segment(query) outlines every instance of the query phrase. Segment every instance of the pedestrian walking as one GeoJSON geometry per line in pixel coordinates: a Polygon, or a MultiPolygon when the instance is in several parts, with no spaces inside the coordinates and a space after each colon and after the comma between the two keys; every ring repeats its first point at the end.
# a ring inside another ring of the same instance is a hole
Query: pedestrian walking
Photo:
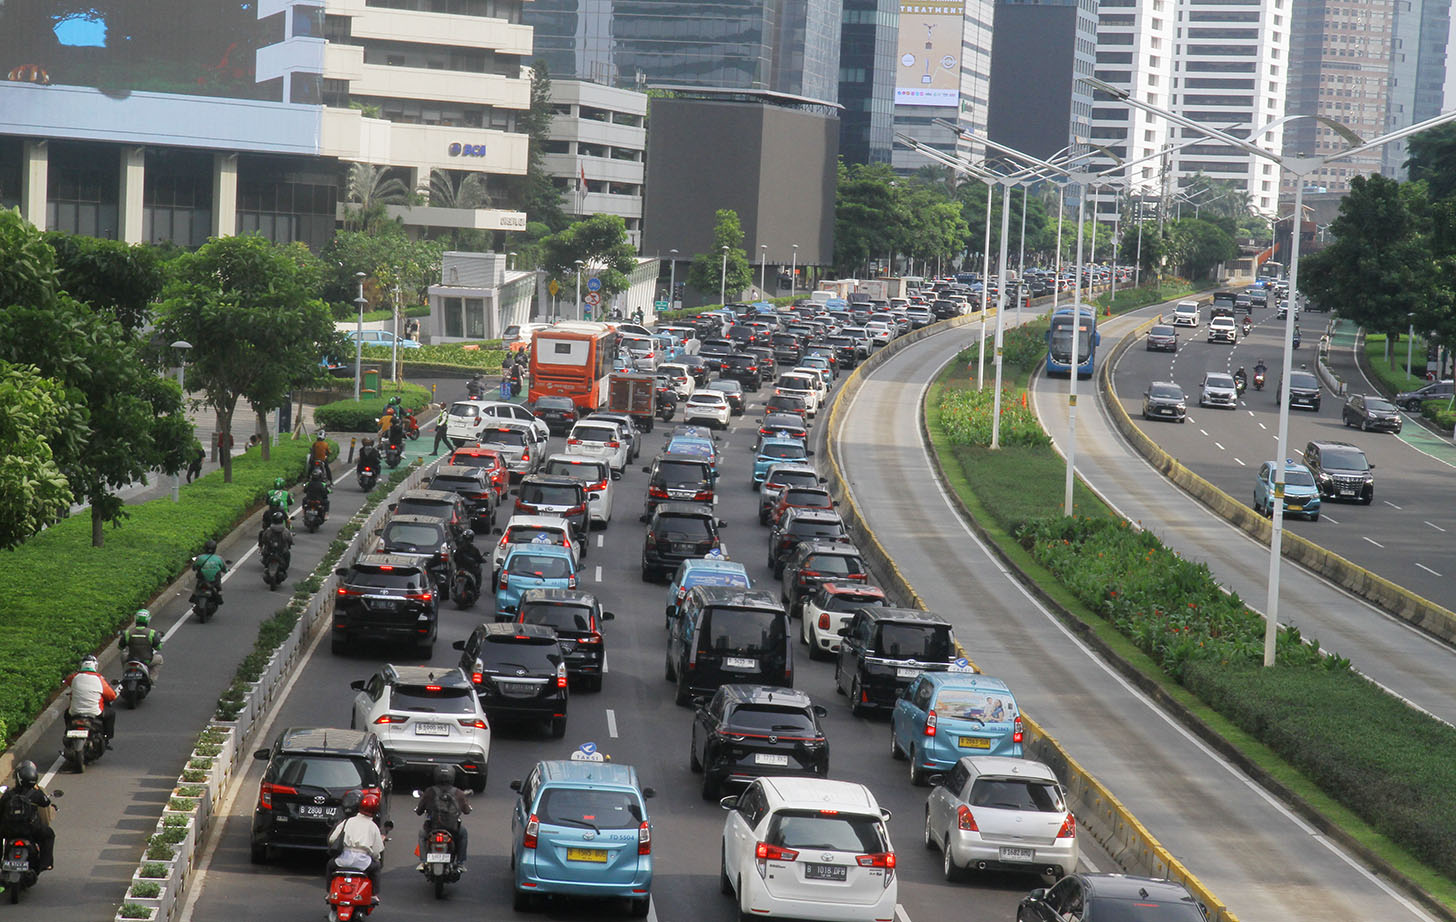
{"type": "Polygon", "coordinates": [[[195,479],[201,476],[202,466],[206,453],[198,441],[194,440],[190,454],[189,461],[186,473],[186,482],[190,484],[195,479]]]}
{"type": "Polygon", "coordinates": [[[446,404],[442,403],[439,406],[440,411],[436,418],[435,425],[435,436],[432,454],[439,454],[442,440],[449,446],[449,441],[446,436],[448,424],[448,416],[446,404]]]}

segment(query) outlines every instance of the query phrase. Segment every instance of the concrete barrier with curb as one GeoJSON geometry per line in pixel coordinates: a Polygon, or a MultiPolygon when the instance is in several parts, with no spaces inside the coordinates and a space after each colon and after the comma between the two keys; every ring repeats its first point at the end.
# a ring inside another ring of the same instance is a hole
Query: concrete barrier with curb
{"type": "MultiPolygon", "coordinates": [[[[1211,922],[1238,922],[1237,917],[1148,831],[1106,787],[1079,764],[1056,739],[1023,711],[1026,734],[1024,753],[1049,765],[1063,781],[1074,814],[1084,829],[1098,841],[1126,872],[1153,877],[1164,877],[1182,882],[1207,909],[1211,922]]],[[[866,375],[902,349],[925,338],[981,321],[979,315],[960,317],[926,327],[896,339],[862,362],[848,377],[835,396],[822,434],[828,462],[828,485],[851,537],[875,573],[881,576],[885,589],[913,608],[928,608],[860,513],[844,477],[835,454],[833,434],[838,428],[842,410],[863,385],[866,375]]],[[[922,436],[924,407],[920,407],[922,436]]],[[[987,310],[988,324],[995,312],[987,310]]]]}

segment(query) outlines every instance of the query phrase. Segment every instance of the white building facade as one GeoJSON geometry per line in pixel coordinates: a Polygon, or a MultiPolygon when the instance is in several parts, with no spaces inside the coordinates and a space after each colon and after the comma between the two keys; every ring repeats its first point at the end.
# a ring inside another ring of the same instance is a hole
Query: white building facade
{"type": "Polygon", "coordinates": [[[562,193],[563,212],[574,220],[597,214],[611,214],[624,218],[631,243],[640,248],[645,168],[647,94],[586,81],[552,79],[551,95],[555,113],[544,148],[544,167],[562,193]]]}
{"type": "MultiPolygon", "coordinates": [[[[976,139],[987,138],[990,102],[992,36],[995,14],[995,0],[900,0],[897,62],[895,82],[894,130],[951,155],[965,159],[982,159],[986,148],[976,139]],[[955,122],[969,139],[935,124],[937,118],[955,122]]],[[[899,172],[911,172],[930,163],[924,155],[896,144],[892,154],[892,166],[899,172]]]]}

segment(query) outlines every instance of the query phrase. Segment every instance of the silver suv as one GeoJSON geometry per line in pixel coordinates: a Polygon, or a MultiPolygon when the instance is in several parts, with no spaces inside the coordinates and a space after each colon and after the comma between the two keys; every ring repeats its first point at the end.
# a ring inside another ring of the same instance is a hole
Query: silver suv
{"type": "Polygon", "coordinates": [[[1200,407],[1216,406],[1235,409],[1237,405],[1237,390],[1234,378],[1227,373],[1215,372],[1207,372],[1204,377],[1201,387],[1199,402],[1200,407]]]}

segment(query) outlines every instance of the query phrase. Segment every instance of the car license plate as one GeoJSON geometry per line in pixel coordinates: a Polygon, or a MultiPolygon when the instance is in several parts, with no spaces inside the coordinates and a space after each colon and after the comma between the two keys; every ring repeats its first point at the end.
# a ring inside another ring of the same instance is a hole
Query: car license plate
{"type": "Polygon", "coordinates": [[[924,671],[917,667],[897,667],[896,674],[898,679],[913,679],[918,677],[924,671]]]}
{"type": "Polygon", "coordinates": [[[431,852],[426,855],[426,862],[430,864],[445,863],[449,863],[451,856],[448,852],[431,852]]]}
{"type": "Polygon", "coordinates": [[[71,739],[87,739],[89,736],[89,731],[85,729],[71,729],[66,732],[66,738],[71,739]]]}
{"type": "Polygon", "coordinates": [[[962,736],[958,738],[958,747],[965,748],[989,750],[991,747],[991,740],[987,738],[962,736]]]}
{"type": "Polygon", "coordinates": [[[607,863],[608,854],[606,850],[600,849],[568,848],[566,854],[567,860],[601,863],[607,863]]]}
{"type": "Polygon", "coordinates": [[[317,818],[324,817],[332,817],[335,812],[335,808],[315,805],[298,805],[298,813],[300,816],[317,818]]]}
{"type": "Polygon", "coordinates": [[[804,871],[805,880],[837,881],[842,882],[847,881],[847,866],[812,863],[806,863],[804,871]]]}
{"type": "Polygon", "coordinates": [[[999,857],[1002,862],[1033,862],[1035,859],[1034,849],[1007,847],[1001,847],[999,850],[999,857]]]}
{"type": "Polygon", "coordinates": [[[1354,490],[1342,489],[1338,492],[1340,496],[1345,496],[1354,497],[1354,490]]]}
{"type": "Polygon", "coordinates": [[[727,668],[754,669],[758,665],[756,659],[746,658],[726,657],[724,663],[727,668]]]}
{"type": "Polygon", "coordinates": [[[415,723],[414,728],[416,735],[442,736],[450,736],[450,729],[447,723],[426,723],[415,723]]]}
{"type": "Polygon", "coordinates": [[[1304,507],[1302,504],[1286,503],[1286,509],[1289,511],[1303,511],[1304,507]]]}
{"type": "Polygon", "coordinates": [[[761,753],[755,754],[755,763],[761,765],[765,765],[785,767],[789,764],[787,755],[780,755],[761,753]]]}

